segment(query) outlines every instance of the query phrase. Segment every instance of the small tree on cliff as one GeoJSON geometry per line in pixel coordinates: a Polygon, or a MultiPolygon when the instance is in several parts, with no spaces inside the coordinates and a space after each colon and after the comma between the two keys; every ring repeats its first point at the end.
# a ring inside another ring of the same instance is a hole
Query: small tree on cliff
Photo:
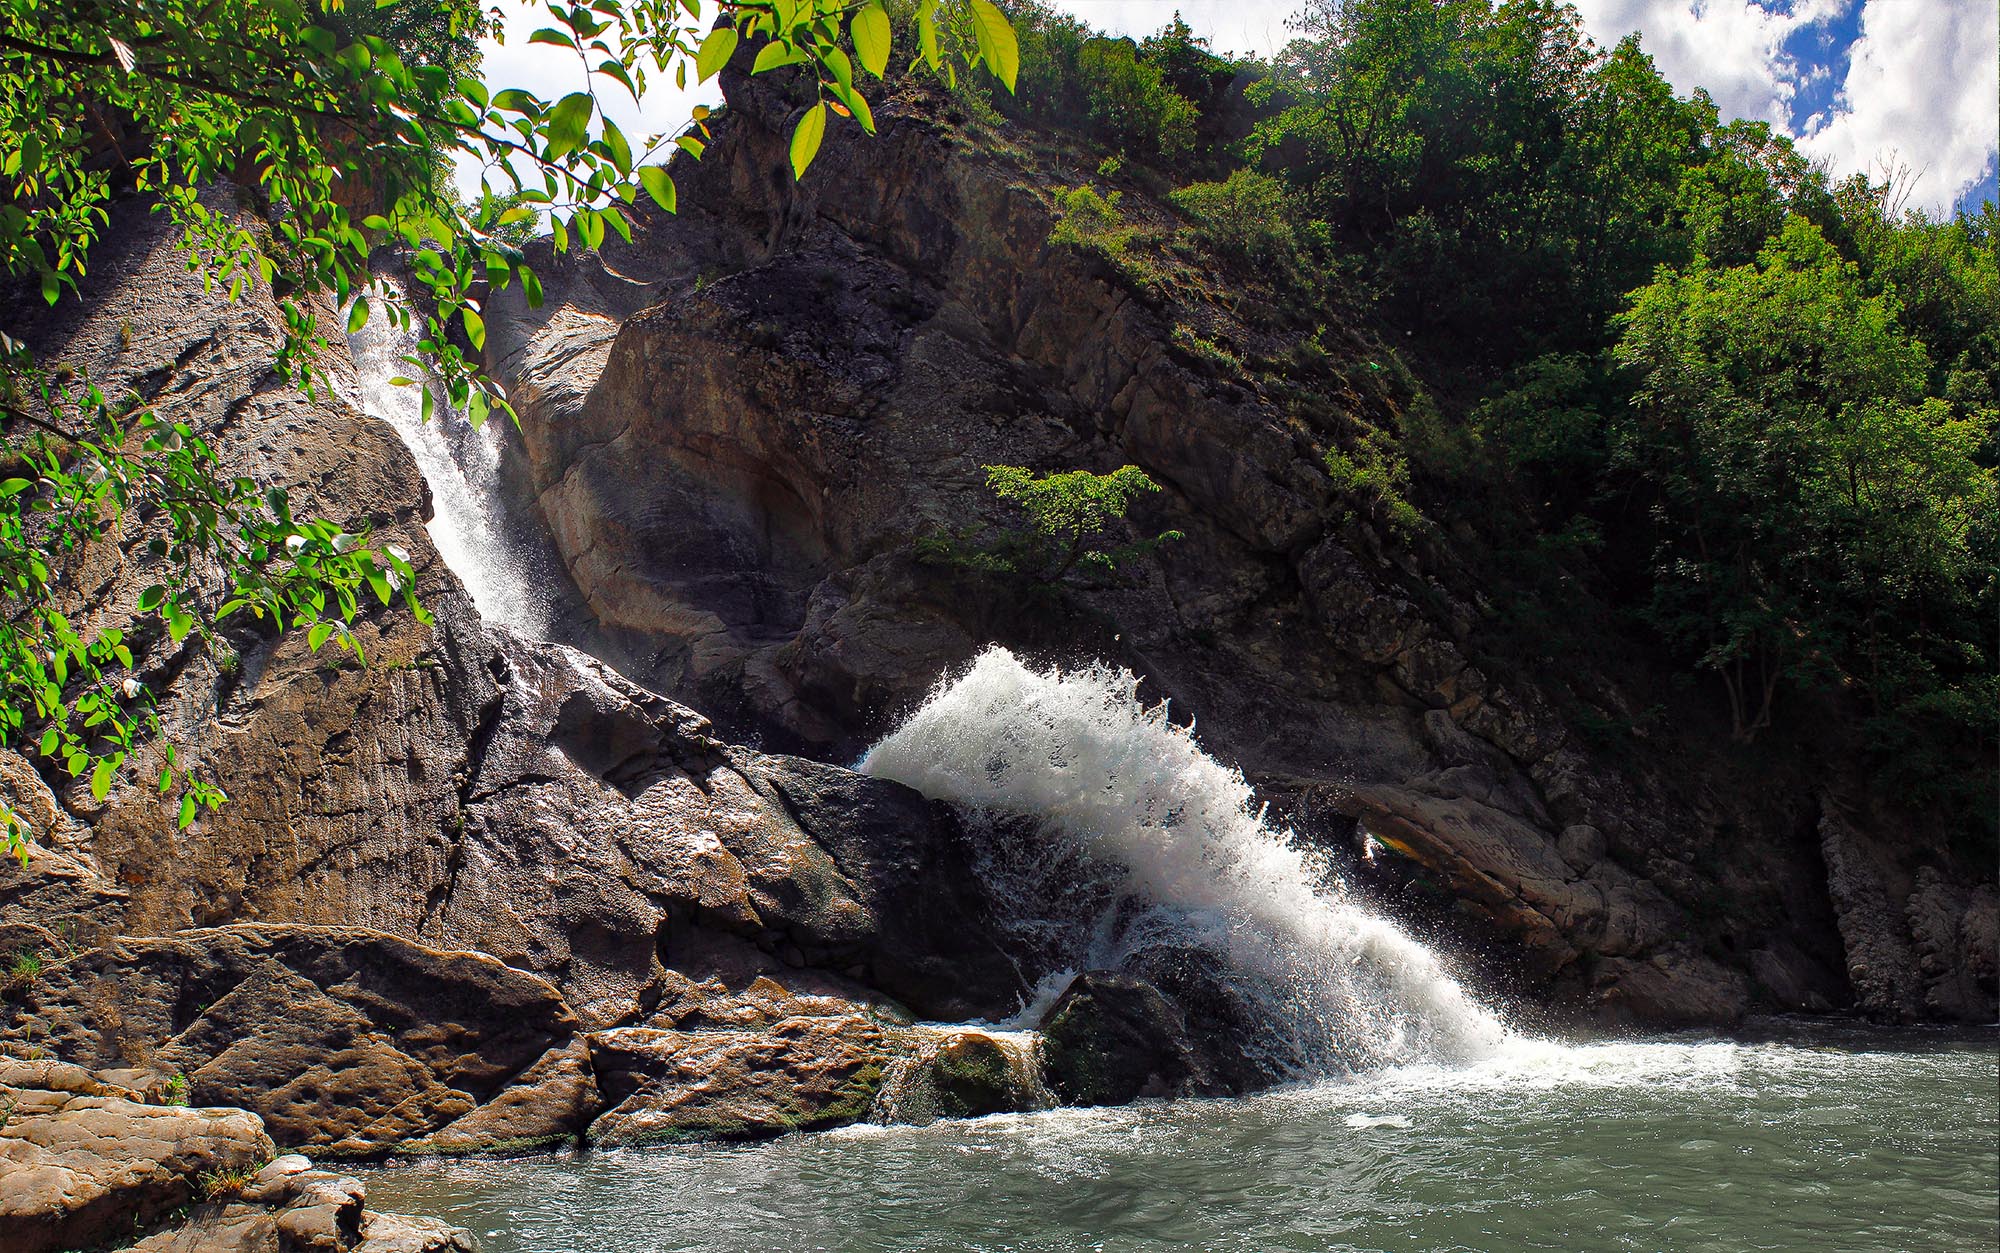
{"type": "MultiPolygon", "coordinates": [[[[508,402],[478,366],[486,296],[514,286],[539,305],[540,283],[505,229],[545,214],[557,251],[631,236],[630,208],[643,196],[672,213],[677,193],[664,161],[677,150],[701,156],[707,110],[697,108],[684,131],[631,139],[603,112],[600,92],[643,98],[651,81],[713,78],[745,40],[761,45],[752,73],[802,66],[817,91],[790,139],[791,168],[804,176],[835,116],[875,129],[863,86],[889,71],[895,33],[878,0],[725,0],[705,15],[702,0],[542,0],[550,23],[529,37],[552,57],[577,58],[589,85],[553,101],[519,88],[493,89],[473,73],[478,0],[0,0],[0,276],[36,285],[52,306],[74,294],[118,194],[139,194],[174,221],[191,264],[233,299],[254,284],[269,287],[285,319],[276,369],[309,393],[325,384],[321,361],[331,337],[381,315],[421,329],[421,357],[475,424],[508,402]],[[397,241],[409,247],[422,307],[388,307],[368,286],[371,250],[397,241]],[[482,205],[513,198],[498,215],[458,201],[439,171],[467,159],[484,169],[482,205]],[[203,194],[223,178],[252,191],[265,211],[253,223],[203,194]]],[[[249,614],[359,653],[347,628],[370,597],[421,614],[406,556],[324,521],[293,517],[282,489],[223,474],[219,453],[173,412],[37,361],[20,341],[0,335],[0,572],[8,605],[0,620],[0,745],[39,756],[105,795],[142,740],[158,730],[124,630],[83,628],[58,580],[62,557],[104,538],[122,515],[138,513],[179,576],[144,591],[138,604],[177,644],[232,614],[249,614]],[[220,595],[194,582],[196,569],[220,570],[220,595]]],[[[982,66],[1012,88],[1019,58],[1009,24],[989,0],[919,0],[898,5],[917,65],[955,78],[955,65],[982,66]]],[[[187,775],[164,744],[160,789],[179,789],[181,825],[225,799],[213,785],[187,775]]],[[[26,856],[21,821],[0,802],[6,842],[26,856]]]]}
{"type": "Polygon", "coordinates": [[[1079,470],[1038,475],[1023,466],[985,465],[987,485],[1000,499],[1018,506],[1027,516],[1029,527],[1002,531],[981,539],[966,531],[919,540],[917,551],[919,558],[991,573],[1026,577],[1052,585],[1081,567],[1106,575],[1167,542],[1184,538],[1179,530],[1120,544],[1110,542],[1112,533],[1139,494],[1160,491],[1159,484],[1137,466],[1127,465],[1105,475],[1079,470]]]}

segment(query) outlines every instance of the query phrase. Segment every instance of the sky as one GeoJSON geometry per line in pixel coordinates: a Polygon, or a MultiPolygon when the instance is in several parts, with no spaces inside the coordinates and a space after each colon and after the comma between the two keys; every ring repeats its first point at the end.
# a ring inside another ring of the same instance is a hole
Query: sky
{"type": "MultiPolygon", "coordinates": [[[[1993,0],[1573,0],[1593,38],[1607,46],[1633,31],[1680,94],[1706,88],[1725,115],[1761,120],[1796,138],[1805,154],[1829,161],[1838,176],[1861,170],[1876,178],[1903,169],[1909,205],[1940,214],[1995,198],[2000,144],[2000,5],[1993,0]]],[[[1176,11],[1217,50],[1268,55],[1291,37],[1284,24],[1300,0],[1054,0],[1105,31],[1142,37],[1168,23],[1176,11]]],[[[553,99],[581,84],[581,69],[553,47],[526,44],[537,5],[502,0],[508,16],[508,46],[488,46],[484,74],[496,86],[525,86],[553,99]]],[[[667,82],[650,91],[643,112],[626,101],[613,115],[630,137],[680,127],[694,103],[716,103],[714,86],[684,94],[667,82]]],[[[461,183],[476,191],[477,177],[461,172],[461,183]]]]}

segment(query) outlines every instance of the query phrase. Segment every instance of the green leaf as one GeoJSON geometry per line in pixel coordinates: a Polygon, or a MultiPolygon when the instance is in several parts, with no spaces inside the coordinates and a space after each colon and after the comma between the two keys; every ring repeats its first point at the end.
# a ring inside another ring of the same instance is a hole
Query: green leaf
{"type": "Polygon", "coordinates": [[[185,829],[190,826],[194,819],[196,812],[196,802],[192,793],[184,793],[179,807],[177,824],[180,829],[185,829]]]}
{"type": "Polygon", "coordinates": [[[785,66],[801,63],[808,59],[804,51],[788,44],[773,42],[765,45],[759,52],[753,64],[752,74],[760,74],[785,66]]]}
{"type": "Polygon", "coordinates": [[[336,626],[330,622],[320,622],[312,627],[308,633],[307,642],[310,651],[317,653],[334,631],[336,626]]]}
{"type": "Polygon", "coordinates": [[[919,0],[918,13],[919,46],[921,55],[927,66],[935,72],[939,66],[941,58],[937,36],[935,12],[935,0],[919,0]]]}
{"type": "Polygon", "coordinates": [[[103,801],[108,794],[114,770],[113,758],[107,757],[99,759],[92,772],[90,786],[93,797],[98,801],[103,801]]]}
{"type": "Polygon", "coordinates": [[[892,38],[890,20],[880,3],[871,3],[854,15],[851,24],[852,39],[857,56],[864,69],[879,79],[885,74],[891,50],[892,38]]]}
{"type": "Polygon", "coordinates": [[[578,92],[563,97],[552,110],[548,124],[548,157],[558,159],[582,148],[595,107],[592,97],[586,93],[578,92]]]}
{"type": "Polygon", "coordinates": [[[868,134],[876,134],[876,129],[870,107],[861,93],[843,84],[837,82],[830,85],[829,89],[850,117],[854,118],[868,134]]]}
{"type": "Polygon", "coordinates": [[[1015,89],[1019,65],[1019,54],[1016,36],[1006,18],[990,0],[969,0],[974,20],[974,33],[980,55],[987,67],[1012,93],[1015,89]]]}
{"type": "Polygon", "coordinates": [[[541,28],[532,33],[527,42],[531,44],[550,44],[562,47],[574,49],[576,45],[574,39],[563,33],[550,28],[541,28]]]}
{"type": "Polygon", "coordinates": [[[366,325],[369,315],[369,304],[366,296],[357,296],[349,312],[346,323],[347,333],[351,335],[358,332],[366,325]]]}
{"type": "Polygon", "coordinates": [[[522,89],[510,88],[501,91],[492,97],[492,106],[503,111],[529,115],[539,112],[540,102],[533,94],[522,89]]]}
{"type": "MultiPolygon", "coordinates": [[[[677,213],[677,199],[675,185],[665,169],[657,166],[644,166],[637,171],[639,180],[650,197],[664,210],[670,213],[677,213]]],[[[538,304],[539,300],[531,299],[531,304],[538,304]]]]}
{"type": "Polygon", "coordinates": [[[797,125],[790,143],[790,160],[796,178],[801,178],[817,154],[825,133],[827,110],[825,104],[819,104],[806,111],[797,125]]]}
{"type": "Polygon", "coordinates": [[[476,350],[484,351],[486,335],[482,316],[470,307],[463,307],[461,311],[462,322],[468,339],[476,350]]]}
{"type": "Polygon", "coordinates": [[[738,46],[739,38],[738,32],[733,27],[718,27],[711,30],[701,45],[695,60],[698,81],[706,81],[724,68],[738,46]]]}
{"type": "Polygon", "coordinates": [[[632,153],[628,142],[612,120],[607,116],[604,121],[604,141],[610,152],[614,166],[622,174],[629,173],[632,168],[632,153]]]}

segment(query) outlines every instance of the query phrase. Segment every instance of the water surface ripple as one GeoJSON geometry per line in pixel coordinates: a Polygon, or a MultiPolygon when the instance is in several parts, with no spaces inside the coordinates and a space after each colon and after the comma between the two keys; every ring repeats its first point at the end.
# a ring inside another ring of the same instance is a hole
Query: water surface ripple
{"type": "Polygon", "coordinates": [[[1688,1039],[1570,1046],[1530,1041],[1471,1067],[1409,1066],[1245,1098],[1003,1116],[917,1128],[865,1126],[754,1145],[704,1146],[384,1168],[369,1172],[371,1205],[438,1216],[473,1228],[487,1253],[733,1253],[910,1250],[1148,1253],[1155,1250],[1769,1250],[1992,1250],[2000,1239],[2000,1052],[1994,1031],[1893,1033],[1825,1024],[1785,1024],[1754,1044],[1688,1039]]]}

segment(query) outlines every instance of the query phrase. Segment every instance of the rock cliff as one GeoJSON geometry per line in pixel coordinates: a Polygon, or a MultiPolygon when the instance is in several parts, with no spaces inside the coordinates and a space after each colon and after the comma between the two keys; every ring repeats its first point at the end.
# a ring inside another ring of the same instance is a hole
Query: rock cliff
{"type": "MultiPolygon", "coordinates": [[[[592,647],[740,734],[835,758],[852,753],[989,640],[1038,655],[1112,657],[1140,673],[1309,835],[1333,847],[1387,850],[1356,873],[1480,954],[1489,981],[1597,1020],[1727,1022],[1748,1011],[1854,1008],[1889,1018],[1992,1016],[1991,885],[1945,892],[1943,883],[1990,879],[1992,867],[1959,865],[1944,839],[1900,840],[1894,798],[1837,803],[1808,768],[1733,763],[1701,722],[1606,749],[1576,723],[1645,706],[1662,677],[1639,665],[1587,673],[1550,672],[1495,651],[1481,577],[1432,543],[1402,543],[1358,516],[1319,465],[1313,424],[1338,425],[1372,402],[1350,391],[1352,413],[1300,413],[1251,374],[1186,347],[1189,326],[1229,343],[1271,338],[1230,302],[1227,283],[1147,285],[1090,251],[1051,243],[1057,188],[1091,182],[1090,158],[1043,134],[975,125],[914,86],[885,106],[880,137],[832,142],[803,186],[784,174],[790,100],[780,88],[726,74],[731,110],[704,162],[676,168],[688,191],[680,218],[648,217],[632,245],[561,263],[545,308],[498,317],[490,351],[524,410],[523,504],[544,519],[573,582],[592,647]],[[1103,470],[1136,463],[1166,488],[1135,510],[1137,532],[1183,531],[1125,581],[1049,589],[970,575],[918,559],[918,537],[1010,525],[978,469],[989,462],[1103,470]]],[[[1127,185],[1127,217],[1173,223],[1171,211],[1127,185]]]]}

